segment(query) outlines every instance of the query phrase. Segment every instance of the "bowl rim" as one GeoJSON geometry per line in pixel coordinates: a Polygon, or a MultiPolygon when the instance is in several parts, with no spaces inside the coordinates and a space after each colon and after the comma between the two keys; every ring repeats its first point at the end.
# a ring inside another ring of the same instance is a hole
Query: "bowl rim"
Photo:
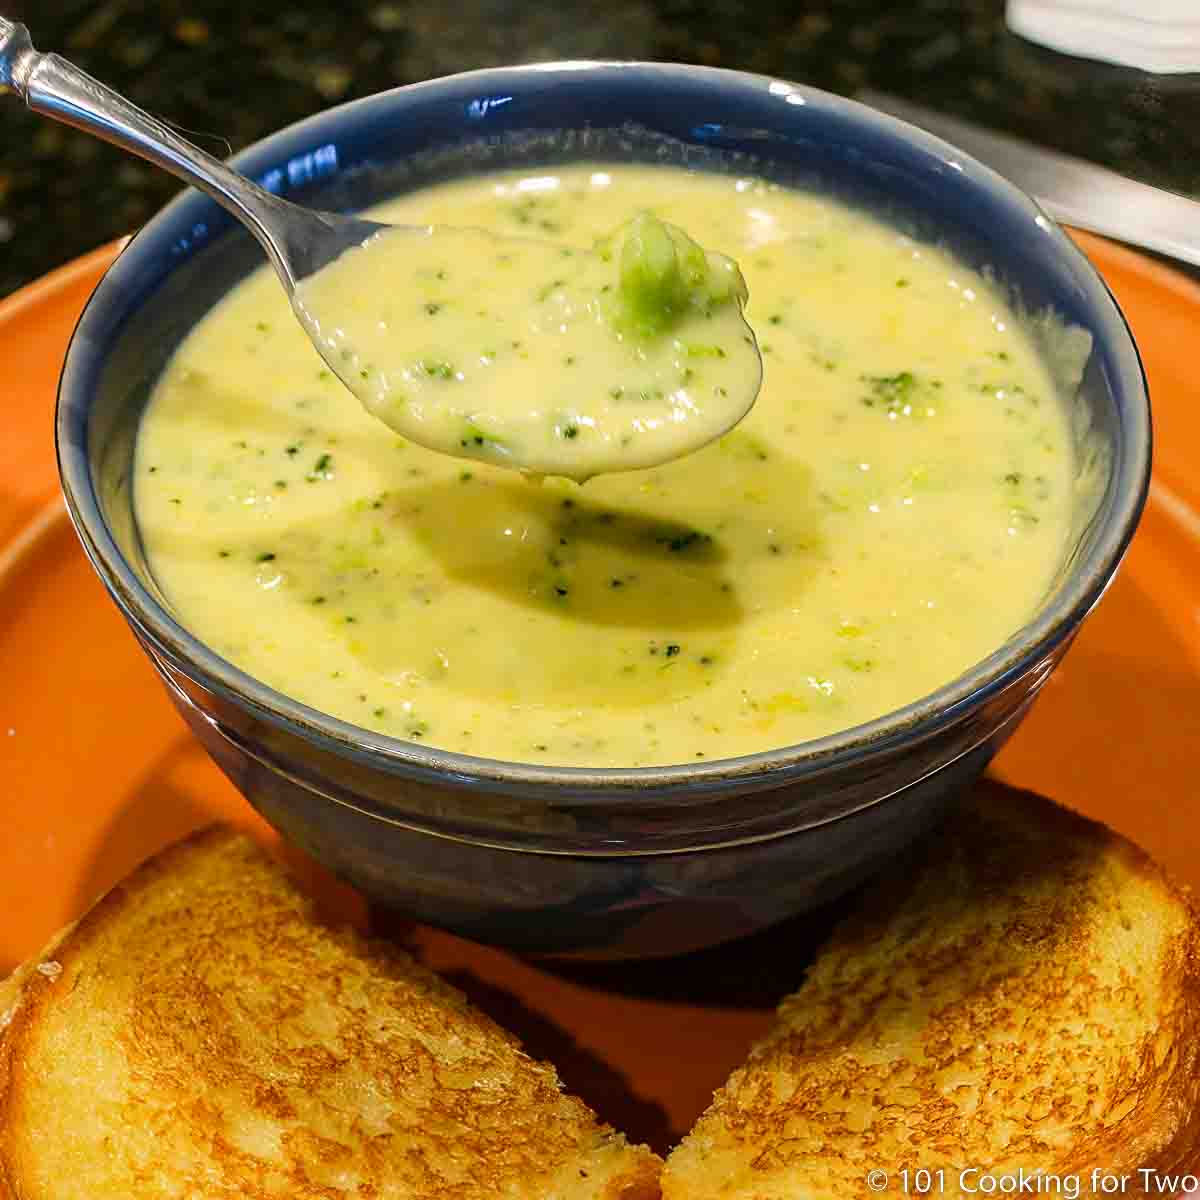
{"type": "Polygon", "coordinates": [[[86,447],[73,446],[66,434],[71,412],[88,409],[89,383],[98,379],[105,352],[93,333],[114,302],[130,314],[142,305],[120,300],[151,254],[168,252],[179,217],[198,204],[214,203],[190,188],[172,200],[135,234],[98,284],[74,330],[59,381],[55,428],[59,475],[70,517],[92,565],[129,622],[204,688],[269,723],[282,723],[331,751],[421,782],[551,794],[564,807],[598,800],[635,802],[649,792],[760,791],[851,760],[926,740],[969,716],[1052,653],[1093,609],[1111,582],[1134,534],[1149,490],[1152,442],[1147,382],[1131,330],[1110,290],[1083,253],[1033,199],[981,162],[934,135],[851,99],[772,76],[721,68],[644,61],[560,60],[467,71],[394,88],[325,109],[262,138],[230,159],[232,166],[255,178],[313,146],[318,131],[420,95],[512,88],[521,81],[587,78],[644,76],[648,87],[683,79],[711,84],[715,94],[731,88],[799,98],[805,106],[931,155],[1014,214],[1035,224],[1071,276],[1116,367],[1114,383],[1122,423],[1104,520],[1090,551],[1072,564],[1052,599],[1001,646],[938,689],[876,719],[815,739],[735,757],[653,766],[615,768],[554,766],[468,755],[373,732],[294,700],[229,662],[188,631],[145,587],[117,544],[99,506],[86,447]]]}

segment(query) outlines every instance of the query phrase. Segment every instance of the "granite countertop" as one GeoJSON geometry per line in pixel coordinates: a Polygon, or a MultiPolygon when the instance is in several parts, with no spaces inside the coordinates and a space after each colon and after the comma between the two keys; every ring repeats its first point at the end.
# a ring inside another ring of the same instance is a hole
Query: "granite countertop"
{"type": "MultiPolygon", "coordinates": [[[[377,0],[342,6],[296,0],[30,0],[7,0],[6,13],[29,24],[38,49],[57,50],[222,155],[323,107],[400,84],[470,68],[541,59],[604,57],[672,60],[750,69],[849,94],[867,88],[894,93],[1098,162],[1177,191],[1200,193],[1200,76],[1154,76],[1057,55],[1010,35],[1003,23],[1003,0],[532,0],[457,0],[453,3],[377,0]]],[[[147,220],[179,187],[171,178],[86,136],[32,115],[9,99],[0,121],[0,295],[147,220]]]]}

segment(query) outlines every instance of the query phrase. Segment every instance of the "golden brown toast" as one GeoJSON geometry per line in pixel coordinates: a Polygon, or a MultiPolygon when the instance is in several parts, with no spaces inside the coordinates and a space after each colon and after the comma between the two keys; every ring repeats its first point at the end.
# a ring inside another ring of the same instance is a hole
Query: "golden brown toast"
{"type": "Polygon", "coordinates": [[[161,852],[120,885],[0,990],[0,1191],[12,1200],[108,1200],[112,1198],[370,1200],[654,1200],[661,1161],[602,1125],[581,1101],[562,1093],[554,1069],[530,1059],[511,1036],[470,1007],[459,993],[393,947],[322,925],[280,868],[248,839],[214,828],[161,852]]]}
{"type": "Polygon", "coordinates": [[[1038,797],[987,784],[872,891],[862,910],[836,929],[799,990],[782,1003],[776,1023],[668,1160],[663,1180],[664,1200],[801,1200],[913,1195],[1035,1194],[1019,1173],[1046,1172],[1042,1195],[1089,1194],[1095,1170],[1126,1182],[1119,1196],[1155,1192],[1165,1174],[1200,1170],[1200,968],[1197,918],[1188,899],[1140,851],[1116,834],[1038,797]]]}

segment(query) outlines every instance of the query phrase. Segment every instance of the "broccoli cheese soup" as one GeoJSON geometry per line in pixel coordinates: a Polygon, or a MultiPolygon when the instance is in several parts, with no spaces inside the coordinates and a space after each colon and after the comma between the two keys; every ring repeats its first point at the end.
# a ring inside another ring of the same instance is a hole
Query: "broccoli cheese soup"
{"type": "MultiPolygon", "coordinates": [[[[159,380],[142,422],[135,464],[135,508],[152,572],[183,623],[226,658],[285,694],[362,727],[466,753],[555,765],[628,766],[699,761],[789,745],[872,719],[931,692],[1001,645],[1033,612],[1063,559],[1070,521],[1074,468],[1066,408],[1029,335],[990,284],[943,253],[825,199],[755,181],[662,168],[602,165],[473,178],[408,195],[380,209],[384,221],[486,228],[589,246],[645,208],[739,263],[750,291],[746,314],[759,339],[764,375],[757,403],[736,428],[696,453],[655,468],[596,477],[583,486],[557,477],[533,484],[508,469],[438,454],[390,433],[351,398],[315,352],[266,268],[235,289],[183,342],[159,380]]],[[[468,317],[452,301],[428,316],[447,343],[470,353],[468,317]]],[[[569,375],[580,395],[612,384],[603,373],[562,361],[548,387],[569,375]]],[[[401,280],[415,306],[427,302],[420,288],[401,280]]],[[[475,265],[445,263],[447,276],[475,265]]]]}

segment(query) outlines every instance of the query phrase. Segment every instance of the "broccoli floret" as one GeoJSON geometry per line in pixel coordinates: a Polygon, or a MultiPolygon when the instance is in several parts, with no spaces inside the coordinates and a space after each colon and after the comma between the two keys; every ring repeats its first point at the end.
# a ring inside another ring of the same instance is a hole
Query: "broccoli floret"
{"type": "Polygon", "coordinates": [[[744,303],[749,293],[737,264],[722,254],[706,251],[681,229],[643,212],[622,227],[611,239],[607,253],[618,259],[618,286],[613,294],[612,321],[622,332],[648,338],[667,332],[687,315],[708,312],[728,302],[744,303]]]}

